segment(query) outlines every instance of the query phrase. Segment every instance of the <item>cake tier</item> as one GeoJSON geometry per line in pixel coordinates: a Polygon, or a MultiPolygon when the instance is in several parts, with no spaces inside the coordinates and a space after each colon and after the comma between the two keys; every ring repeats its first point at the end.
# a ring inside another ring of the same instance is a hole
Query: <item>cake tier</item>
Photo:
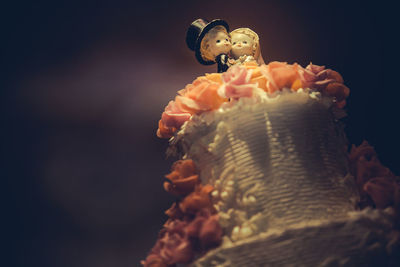
{"type": "Polygon", "coordinates": [[[355,203],[357,196],[351,177],[347,176],[348,171],[346,151],[346,143],[342,129],[332,112],[332,99],[319,97],[316,93],[299,91],[294,93],[290,92],[283,93],[273,98],[242,98],[234,103],[230,103],[216,111],[196,116],[184,126],[172,142],[184,153],[183,157],[194,160],[199,170],[202,182],[214,186],[213,199],[226,235],[233,241],[242,240],[273,229],[279,230],[313,221],[342,219],[348,216],[348,212],[355,210],[355,203]]]}
{"type": "Polygon", "coordinates": [[[330,222],[323,222],[316,225],[299,226],[279,232],[269,232],[235,243],[226,243],[222,246],[213,250],[190,265],[194,267],[228,266],[232,267],[253,266],[372,266],[397,266],[400,261],[399,238],[399,233],[393,230],[393,210],[389,209],[384,211],[367,209],[360,212],[350,213],[349,217],[330,222]]]}

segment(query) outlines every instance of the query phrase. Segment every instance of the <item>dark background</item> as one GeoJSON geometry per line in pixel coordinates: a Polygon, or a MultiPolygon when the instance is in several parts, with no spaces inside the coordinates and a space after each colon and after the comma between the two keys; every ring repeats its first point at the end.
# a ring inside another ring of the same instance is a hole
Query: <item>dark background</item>
{"type": "Polygon", "coordinates": [[[116,0],[112,1],[24,1],[2,8],[1,110],[2,114],[1,148],[4,188],[3,215],[6,257],[1,266],[90,266],[138,266],[154,243],[158,232],[166,218],[163,213],[174,201],[162,189],[163,174],[167,174],[174,159],[166,160],[165,153],[168,143],[155,136],[158,121],[165,105],[174,98],[176,92],[201,74],[216,71],[216,66],[200,66],[184,42],[187,27],[195,18],[224,18],[232,28],[249,27],[259,33],[263,57],[266,62],[275,60],[299,63],[305,67],[309,62],[336,70],[342,74],[351,92],[347,108],[346,130],[351,143],[360,144],[364,138],[376,148],[382,162],[396,173],[400,174],[397,154],[400,148],[398,124],[399,84],[398,62],[394,59],[397,49],[393,41],[398,34],[397,11],[385,1],[220,1],[197,1],[188,3],[183,1],[153,1],[141,2],[116,0]]]}

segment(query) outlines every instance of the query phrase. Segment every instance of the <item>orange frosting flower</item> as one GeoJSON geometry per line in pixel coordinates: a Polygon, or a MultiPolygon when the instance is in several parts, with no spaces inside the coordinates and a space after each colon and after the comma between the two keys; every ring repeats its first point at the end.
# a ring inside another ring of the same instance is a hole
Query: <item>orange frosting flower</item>
{"type": "Polygon", "coordinates": [[[177,206],[177,202],[174,202],[169,209],[165,211],[165,214],[171,219],[182,219],[184,216],[183,212],[180,209],[178,204],[177,206]]]}
{"type": "Polygon", "coordinates": [[[215,82],[219,84],[222,84],[222,80],[221,77],[222,73],[212,73],[208,74],[207,72],[204,77],[209,80],[213,82],[215,82]]]}
{"type": "Polygon", "coordinates": [[[255,68],[252,73],[250,80],[250,83],[254,83],[257,84],[257,87],[262,89],[265,91],[267,91],[267,78],[261,74],[260,68],[255,68]]]}
{"type": "Polygon", "coordinates": [[[267,79],[268,81],[266,85],[267,89],[267,92],[272,93],[281,89],[286,88],[297,90],[301,87],[301,78],[299,72],[299,68],[302,68],[296,63],[292,64],[288,64],[284,62],[273,61],[267,65],[261,65],[260,69],[262,73],[267,79]]]}
{"type": "Polygon", "coordinates": [[[192,84],[188,84],[184,89],[178,91],[178,96],[176,96],[175,101],[170,101],[166,107],[159,122],[159,127],[157,131],[157,136],[161,138],[169,138],[173,136],[176,131],[180,129],[184,122],[190,119],[191,115],[198,114],[202,112],[219,108],[220,105],[227,100],[218,95],[217,91],[220,85],[222,84],[221,73],[212,73],[197,78],[192,84]]]}
{"type": "Polygon", "coordinates": [[[322,93],[322,94],[336,98],[336,106],[340,108],[344,107],[346,103],[346,99],[349,95],[350,91],[349,88],[344,85],[342,76],[337,72],[333,70],[329,69],[325,69],[325,66],[320,66],[310,63],[305,69],[301,69],[301,73],[303,85],[311,88],[316,89],[322,93]]]}
{"type": "Polygon", "coordinates": [[[400,185],[395,181],[394,177],[377,177],[379,178],[374,178],[370,180],[364,184],[363,189],[372,199],[378,209],[383,209],[389,206],[397,204],[400,202],[400,185]]]}
{"type": "Polygon", "coordinates": [[[184,197],[178,200],[165,212],[169,217],[162,230],[160,231],[158,240],[145,260],[140,262],[145,267],[161,267],[174,266],[179,263],[186,264],[192,261],[196,255],[204,254],[208,250],[220,244],[222,240],[223,231],[218,221],[218,215],[212,205],[210,194],[213,189],[212,185],[201,185],[194,162],[190,159],[179,160],[172,165],[171,173],[165,176],[169,181],[164,183],[164,188],[169,192],[175,195],[184,197]]]}
{"type": "Polygon", "coordinates": [[[168,138],[172,137],[176,130],[180,128],[185,122],[191,118],[191,114],[187,112],[185,112],[179,109],[179,108],[174,101],[170,101],[162,114],[161,119],[159,122],[159,128],[157,131],[157,136],[161,138],[168,138]]]}
{"type": "Polygon", "coordinates": [[[355,176],[356,182],[360,191],[362,205],[374,205],[379,209],[383,209],[389,206],[394,206],[400,204],[400,186],[399,181],[397,181],[393,173],[378,160],[377,155],[373,147],[369,145],[365,140],[358,148],[353,145],[349,155],[350,171],[353,176],[355,176]],[[371,202],[372,199],[373,204],[371,202]]]}
{"type": "Polygon", "coordinates": [[[185,229],[188,235],[192,238],[197,238],[200,242],[201,246],[206,249],[217,246],[221,243],[223,231],[218,221],[218,215],[216,214],[213,215],[208,209],[203,209],[196,213],[195,218],[189,224],[185,229]]]}
{"type": "Polygon", "coordinates": [[[337,82],[333,82],[329,84],[328,84],[324,90],[323,93],[327,94],[326,95],[335,97],[338,103],[344,102],[347,97],[348,97],[350,92],[349,88],[342,83],[337,82]]]}
{"type": "Polygon", "coordinates": [[[221,243],[222,239],[223,231],[218,221],[218,215],[213,215],[205,221],[204,222],[201,229],[199,234],[199,238],[203,247],[205,248],[209,248],[217,246],[221,243]]]}
{"type": "Polygon", "coordinates": [[[350,167],[351,172],[355,177],[358,184],[360,188],[369,180],[376,177],[394,176],[393,175],[390,170],[382,165],[378,158],[376,153],[373,147],[369,145],[367,141],[363,141],[363,142],[360,146],[356,147],[353,145],[349,155],[350,167]]]}
{"type": "Polygon", "coordinates": [[[154,254],[149,254],[145,261],[141,261],[141,264],[145,267],[168,267],[167,265],[162,258],[158,255],[154,254]]]}
{"type": "Polygon", "coordinates": [[[258,64],[257,63],[253,61],[248,61],[250,62],[246,62],[242,65],[248,69],[253,69],[253,70],[258,68],[258,64]]]}
{"type": "Polygon", "coordinates": [[[232,98],[249,97],[251,96],[250,90],[244,90],[244,84],[238,82],[244,79],[239,79],[233,83],[229,82],[228,86],[225,88],[228,94],[218,94],[218,90],[223,84],[226,86],[228,80],[222,79],[230,73],[236,73],[243,67],[252,72],[250,78],[246,77],[246,84],[251,85],[255,85],[260,88],[269,93],[273,93],[279,90],[286,88],[296,91],[301,88],[309,88],[317,90],[323,94],[336,98],[336,107],[343,108],[346,104],[346,100],[350,92],[349,88],[344,85],[342,76],[336,71],[310,63],[305,69],[296,63],[290,64],[283,62],[273,61],[266,65],[259,66],[254,62],[248,62],[240,66],[233,66],[225,74],[217,73],[208,74],[199,77],[183,89],[179,91],[174,101],[170,101],[162,115],[157,132],[157,136],[163,138],[170,138],[181,126],[195,114],[200,114],[203,112],[218,109],[222,103],[229,100],[223,96],[228,96],[232,98]],[[236,67],[236,71],[232,70],[236,67]]]}
{"type": "Polygon", "coordinates": [[[185,197],[179,205],[180,209],[185,213],[195,214],[198,211],[204,208],[208,208],[212,209],[212,205],[211,201],[210,196],[209,194],[213,191],[213,187],[210,185],[206,185],[204,186],[200,184],[198,185],[197,185],[194,192],[185,197]]]}
{"type": "Polygon", "coordinates": [[[164,183],[164,189],[168,192],[176,196],[183,196],[188,194],[192,192],[195,188],[195,187],[199,182],[199,178],[193,161],[189,159],[185,160],[179,160],[173,164],[171,173],[165,176],[169,181],[164,183]]]}
{"type": "Polygon", "coordinates": [[[160,231],[159,238],[156,243],[152,250],[151,254],[155,254],[161,257],[163,261],[169,266],[173,265],[177,263],[181,263],[185,264],[190,262],[193,258],[193,246],[185,230],[188,224],[187,222],[178,220],[168,220],[164,226],[164,228],[160,231]]]}
{"type": "Polygon", "coordinates": [[[212,110],[219,108],[222,103],[227,100],[218,95],[217,91],[221,83],[214,82],[215,76],[209,75],[210,79],[203,76],[196,79],[193,83],[186,86],[185,89],[178,91],[178,95],[175,99],[176,104],[180,110],[187,112],[191,114],[199,114],[202,112],[212,110]]]}
{"type": "Polygon", "coordinates": [[[159,120],[158,127],[156,135],[160,138],[168,138],[172,137],[174,133],[175,133],[177,129],[174,127],[169,127],[165,126],[165,124],[161,121],[163,120],[159,120]]]}

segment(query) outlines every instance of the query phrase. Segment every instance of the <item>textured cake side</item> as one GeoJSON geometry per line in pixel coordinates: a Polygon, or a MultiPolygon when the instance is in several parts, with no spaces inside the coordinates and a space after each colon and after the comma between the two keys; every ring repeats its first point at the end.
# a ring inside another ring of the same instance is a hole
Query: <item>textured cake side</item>
{"type": "Polygon", "coordinates": [[[329,220],[346,217],[349,211],[354,211],[357,194],[351,179],[347,175],[348,171],[345,140],[341,127],[333,115],[328,99],[316,97],[311,93],[301,91],[296,93],[284,93],[274,98],[265,99],[261,102],[254,99],[241,99],[236,103],[212,113],[207,113],[197,117],[187,124],[174,141],[187,158],[194,160],[200,171],[200,176],[203,182],[214,186],[213,199],[219,214],[221,224],[232,241],[240,240],[273,229],[284,229],[299,223],[318,220],[329,220]]]}

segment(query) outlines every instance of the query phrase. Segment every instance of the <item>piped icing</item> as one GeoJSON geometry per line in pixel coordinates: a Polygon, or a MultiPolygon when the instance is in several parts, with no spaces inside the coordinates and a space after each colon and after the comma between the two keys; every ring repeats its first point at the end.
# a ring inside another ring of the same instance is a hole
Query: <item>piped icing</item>
{"type": "Polygon", "coordinates": [[[212,199],[220,217],[221,226],[231,241],[238,241],[271,230],[289,227],[301,222],[324,219],[329,220],[345,217],[347,212],[355,210],[358,197],[354,183],[347,175],[348,171],[346,145],[340,125],[330,110],[335,108],[331,98],[314,91],[300,89],[295,92],[289,90],[276,92],[272,98],[263,92],[256,97],[242,98],[235,102],[226,103],[214,112],[208,112],[193,117],[191,121],[186,123],[171,141],[172,147],[176,147],[183,157],[192,159],[200,171],[200,181],[213,186],[212,199]]]}
{"type": "Polygon", "coordinates": [[[372,147],[365,143],[358,147],[353,146],[350,152],[340,119],[347,115],[343,109],[350,91],[343,83],[343,79],[338,72],[310,63],[305,69],[296,63],[274,62],[259,66],[254,61],[229,67],[228,72],[208,74],[200,77],[180,91],[174,101],[170,101],[162,115],[157,135],[162,138],[170,138],[169,154],[181,158],[173,166],[164,183],[164,189],[179,199],[165,212],[169,218],[160,233],[159,238],[146,260],[141,263],[147,266],[172,266],[176,264],[190,264],[196,266],[273,266],[280,265],[317,266],[368,265],[372,257],[392,255],[399,243],[399,232],[395,230],[400,200],[399,179],[379,162],[372,147]],[[319,245],[321,249],[309,250],[319,245]]]}
{"type": "Polygon", "coordinates": [[[180,198],[165,212],[169,218],[160,232],[156,243],[145,260],[141,262],[144,266],[153,267],[172,266],[179,263],[183,264],[192,262],[195,256],[203,254],[210,249],[220,245],[222,238],[223,231],[219,222],[219,216],[214,208],[209,194],[214,190],[213,186],[206,184],[201,184],[198,178],[198,171],[193,161],[189,160],[180,160],[174,163],[170,173],[165,176],[167,180],[164,184],[164,188],[168,192],[180,198]]]}
{"type": "Polygon", "coordinates": [[[180,90],[174,100],[169,103],[165,109],[159,122],[159,128],[157,131],[157,135],[162,138],[170,138],[191,116],[218,109],[223,103],[245,97],[252,97],[255,91],[263,91],[268,94],[273,94],[278,91],[287,90],[296,91],[300,89],[311,89],[319,92],[323,95],[332,97],[339,108],[345,107],[345,100],[350,91],[343,83],[343,79],[340,74],[323,66],[318,66],[311,63],[305,68],[296,63],[292,64],[274,61],[266,65],[259,66],[253,62],[233,66],[224,73],[214,73],[199,77],[192,83],[187,85],[184,89],[180,90]]]}

